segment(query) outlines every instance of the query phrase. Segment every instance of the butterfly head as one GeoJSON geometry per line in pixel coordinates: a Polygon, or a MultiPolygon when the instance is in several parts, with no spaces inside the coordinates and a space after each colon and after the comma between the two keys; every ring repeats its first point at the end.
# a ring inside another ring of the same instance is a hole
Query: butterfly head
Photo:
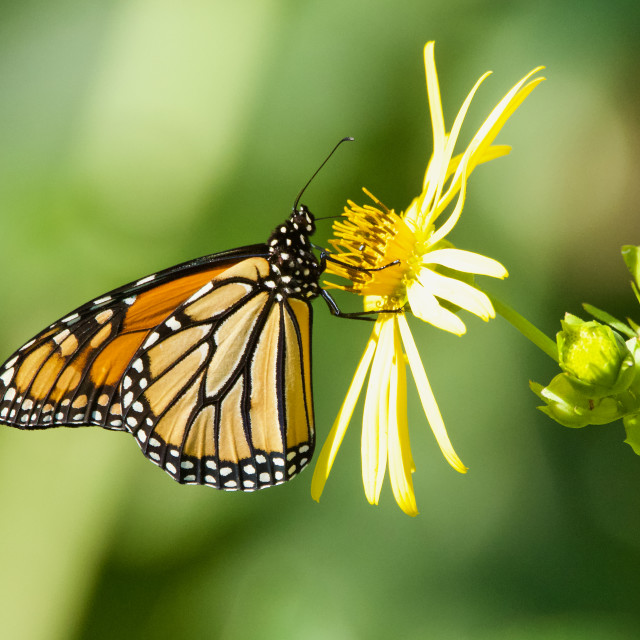
{"type": "Polygon", "coordinates": [[[316,228],[314,215],[309,210],[306,205],[302,204],[295,208],[294,208],[289,219],[292,224],[293,228],[308,236],[314,235],[316,228]]]}

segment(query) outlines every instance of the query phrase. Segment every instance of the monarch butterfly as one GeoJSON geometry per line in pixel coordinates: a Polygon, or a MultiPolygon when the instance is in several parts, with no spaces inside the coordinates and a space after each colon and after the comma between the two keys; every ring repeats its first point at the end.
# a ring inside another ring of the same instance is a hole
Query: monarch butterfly
{"type": "Polygon", "coordinates": [[[206,256],[160,271],[95,298],[48,327],[14,353],[0,368],[0,423],[21,429],[92,425],[131,433],[145,456],[182,484],[202,484],[221,489],[251,491],[288,481],[309,463],[314,450],[314,418],[311,379],[312,300],[321,294],[335,315],[341,315],[333,301],[317,282],[325,266],[326,254],[316,257],[309,239],[316,229],[314,217],[305,205],[297,206],[305,187],[296,200],[290,217],[272,231],[266,244],[256,244],[206,256]]]}

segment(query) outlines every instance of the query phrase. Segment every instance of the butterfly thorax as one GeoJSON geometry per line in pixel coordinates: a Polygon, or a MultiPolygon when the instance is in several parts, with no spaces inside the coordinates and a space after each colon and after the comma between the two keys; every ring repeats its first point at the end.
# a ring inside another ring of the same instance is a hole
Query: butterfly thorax
{"type": "Polygon", "coordinates": [[[266,280],[264,284],[281,296],[292,297],[308,300],[318,296],[321,290],[318,282],[321,272],[319,262],[313,251],[309,238],[315,231],[314,217],[304,204],[294,210],[289,218],[272,232],[268,240],[270,271],[270,278],[266,280]]]}

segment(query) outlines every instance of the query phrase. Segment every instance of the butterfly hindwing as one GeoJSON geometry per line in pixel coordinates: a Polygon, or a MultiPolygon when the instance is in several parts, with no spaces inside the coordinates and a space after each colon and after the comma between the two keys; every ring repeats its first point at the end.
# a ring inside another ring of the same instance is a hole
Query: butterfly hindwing
{"type": "Polygon", "coordinates": [[[311,309],[308,302],[280,297],[262,284],[269,276],[269,263],[261,258],[250,258],[239,263],[202,287],[149,334],[122,378],[123,423],[134,435],[144,454],[179,482],[204,484],[229,490],[254,490],[283,482],[297,474],[312,456],[314,443],[313,410],[311,392],[310,348],[311,309]]]}

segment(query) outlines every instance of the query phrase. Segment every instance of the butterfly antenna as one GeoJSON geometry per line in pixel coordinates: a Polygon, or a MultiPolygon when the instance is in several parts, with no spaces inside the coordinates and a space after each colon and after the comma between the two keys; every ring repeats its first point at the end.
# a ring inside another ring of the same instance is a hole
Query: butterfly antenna
{"type": "Polygon", "coordinates": [[[337,214],[333,215],[320,217],[316,217],[315,220],[316,222],[329,219],[333,219],[338,218],[342,216],[342,214],[337,214]]]}
{"type": "Polygon", "coordinates": [[[338,148],[341,144],[347,141],[354,141],[354,137],[345,137],[337,143],[333,149],[304,186],[301,190],[296,199],[293,206],[293,210],[295,211],[302,196],[305,191],[315,177],[328,161],[338,148]]]}

